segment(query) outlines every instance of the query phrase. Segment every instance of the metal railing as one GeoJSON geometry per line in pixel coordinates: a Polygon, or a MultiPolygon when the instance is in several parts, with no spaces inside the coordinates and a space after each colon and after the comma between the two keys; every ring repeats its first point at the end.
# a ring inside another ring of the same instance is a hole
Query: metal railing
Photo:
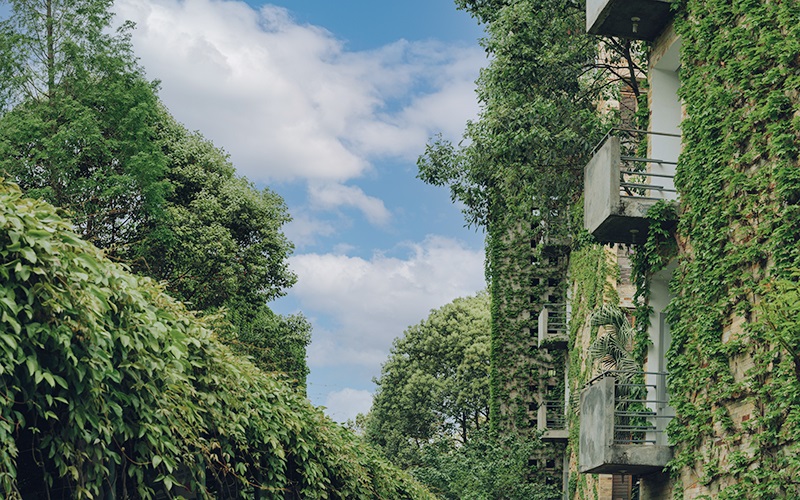
{"type": "Polygon", "coordinates": [[[680,148],[680,135],[634,129],[612,128],[603,138],[593,152],[593,155],[610,136],[617,136],[620,140],[620,198],[657,201],[677,199],[677,193],[673,183],[676,161],[647,157],[648,145],[655,138],[662,142],[678,140],[671,148],[677,152],[680,148]]]}
{"type": "Polygon", "coordinates": [[[665,426],[673,417],[669,404],[666,388],[667,373],[639,371],[632,372],[614,371],[607,371],[590,380],[586,385],[587,387],[604,378],[611,377],[615,379],[614,402],[614,444],[640,444],[645,445],[666,444],[665,426]]]}
{"type": "Polygon", "coordinates": [[[547,311],[546,315],[543,315],[543,321],[545,321],[544,330],[547,336],[559,335],[565,335],[567,331],[567,323],[566,304],[562,303],[547,303],[542,305],[547,311]]]}
{"type": "Polygon", "coordinates": [[[554,430],[561,430],[566,428],[565,405],[564,401],[545,400],[541,403],[545,408],[545,424],[547,429],[554,430]]]}

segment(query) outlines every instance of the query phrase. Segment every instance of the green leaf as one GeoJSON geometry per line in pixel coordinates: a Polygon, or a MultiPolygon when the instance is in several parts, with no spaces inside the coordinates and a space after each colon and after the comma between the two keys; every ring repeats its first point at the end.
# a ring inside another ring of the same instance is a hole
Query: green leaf
{"type": "Polygon", "coordinates": [[[32,248],[28,247],[21,247],[20,252],[21,256],[30,262],[36,264],[37,260],[36,252],[32,248]]]}
{"type": "Polygon", "coordinates": [[[1,333],[0,334],[0,340],[1,340],[7,344],[11,349],[16,349],[18,345],[16,339],[12,336],[7,334],[1,333]]]}
{"type": "Polygon", "coordinates": [[[29,373],[31,377],[32,376],[38,371],[38,364],[37,360],[34,355],[29,355],[26,359],[25,363],[29,373]]]}

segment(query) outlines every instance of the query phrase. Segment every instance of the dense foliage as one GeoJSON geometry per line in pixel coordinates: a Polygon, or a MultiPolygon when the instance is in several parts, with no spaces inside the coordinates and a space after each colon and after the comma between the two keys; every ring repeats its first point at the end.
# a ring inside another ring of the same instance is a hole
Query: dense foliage
{"type": "Polygon", "coordinates": [[[422,181],[451,188],[451,198],[464,204],[467,222],[487,229],[487,267],[492,305],[491,425],[530,433],[529,406],[537,397],[550,366],[558,367],[563,359],[535,348],[536,317],[543,306],[542,298],[550,294],[554,303],[565,298],[566,250],[537,244],[567,233],[565,216],[572,202],[579,196],[584,160],[598,138],[599,124],[594,101],[602,91],[592,65],[597,47],[596,39],[584,35],[583,9],[568,2],[521,0],[515,1],[457,2],[460,6],[487,23],[487,37],[483,42],[491,60],[478,81],[478,93],[482,108],[478,121],[468,123],[461,148],[440,140],[432,142],[418,163],[422,181]],[[542,380],[529,380],[532,374],[542,373],[542,380]]]}
{"type": "Polygon", "coordinates": [[[440,497],[451,500],[474,499],[541,500],[547,500],[559,497],[560,485],[544,485],[541,475],[531,463],[531,457],[537,455],[541,448],[541,442],[514,434],[492,435],[485,428],[474,434],[471,440],[463,446],[455,447],[448,441],[435,441],[423,450],[419,465],[411,469],[412,474],[440,497]]]}
{"type": "MultiPolygon", "coordinates": [[[[693,486],[692,495],[705,493],[718,498],[778,498],[798,496],[799,389],[798,378],[798,280],[800,228],[800,31],[800,5],[795,1],[682,0],[673,2],[676,31],[681,38],[680,95],[683,105],[682,150],[675,181],[680,197],[676,246],[673,206],[659,205],[647,215],[652,219],[648,240],[637,248],[634,258],[637,306],[634,357],[643,361],[648,346],[649,278],[678,255],[668,320],[673,334],[669,360],[671,402],[678,413],[668,432],[677,449],[671,468],[678,479],[675,497],[682,496],[681,484],[693,486]]],[[[479,93],[484,107],[480,120],[469,125],[463,149],[441,141],[433,142],[420,162],[420,177],[433,184],[450,186],[453,198],[466,204],[467,222],[487,226],[493,317],[492,363],[504,367],[524,358],[525,352],[509,352],[508,345],[525,345],[526,307],[524,293],[540,291],[528,285],[526,242],[531,200],[542,202],[541,194],[574,201],[581,173],[559,163],[568,158],[577,169],[586,164],[581,142],[560,142],[573,125],[559,120],[569,116],[591,138],[593,121],[559,98],[561,90],[593,100],[598,96],[579,85],[565,40],[584,30],[580,23],[569,24],[574,8],[580,11],[574,19],[582,21],[583,1],[456,0],[457,4],[490,26],[486,47],[495,59],[481,77],[479,93]],[[559,29],[557,34],[536,21],[540,15],[559,29]],[[551,100],[560,104],[557,112],[545,106],[551,100]],[[560,64],[548,70],[547,60],[560,64]]],[[[573,312],[570,327],[571,343],[583,328],[592,340],[597,332],[583,323],[592,309],[618,299],[605,283],[614,273],[602,248],[580,240],[570,255],[573,312]]],[[[492,418],[514,406],[507,387],[520,378],[520,372],[492,370],[492,418]]],[[[574,395],[586,376],[585,349],[575,344],[570,354],[570,377],[574,395]]],[[[570,482],[570,495],[592,495],[584,476],[570,482]]],[[[577,442],[577,418],[570,419],[571,447],[577,442]]],[[[623,42],[608,40],[605,47],[620,47],[623,42]]]]}
{"type": "Polygon", "coordinates": [[[158,491],[186,492],[183,487],[204,497],[232,497],[257,488],[265,498],[429,498],[424,489],[379,459],[350,433],[327,419],[295,391],[220,345],[206,325],[149,278],[139,278],[104,257],[102,252],[79,238],[49,204],[24,197],[15,185],[4,183],[0,187],[0,376],[0,490],[6,498],[49,496],[59,498],[152,498],[158,491]]]}
{"type": "Polygon", "coordinates": [[[4,112],[0,126],[0,169],[18,181],[21,187],[33,196],[41,197],[71,212],[79,234],[92,243],[112,250],[137,240],[143,224],[157,213],[166,188],[163,181],[166,159],[156,138],[160,109],[153,85],[145,80],[135,61],[128,37],[130,25],[123,25],[117,33],[109,32],[111,2],[107,0],[17,0],[9,2],[13,13],[0,23],[0,46],[4,49],[0,62],[0,87],[3,91],[0,109],[4,112]]]}
{"type": "Polygon", "coordinates": [[[441,440],[454,445],[467,443],[473,434],[484,426],[488,420],[489,322],[488,294],[483,293],[473,297],[460,298],[432,312],[426,320],[409,328],[394,343],[389,358],[383,366],[380,378],[375,381],[378,387],[365,427],[367,439],[382,450],[395,463],[407,468],[419,463],[422,451],[432,440],[441,440]]]}
{"type": "Polygon", "coordinates": [[[221,338],[236,351],[250,356],[264,369],[284,372],[303,386],[308,370],[305,360],[305,349],[310,340],[310,324],[301,314],[285,317],[274,314],[267,305],[268,301],[284,294],[286,289],[294,283],[295,277],[288,268],[287,259],[293,248],[282,232],[283,225],[290,220],[284,201],[268,188],[258,189],[236,173],[226,154],[198,133],[191,133],[164,112],[159,135],[167,158],[165,181],[169,190],[162,203],[159,217],[153,218],[141,232],[141,240],[132,244],[124,257],[135,271],[164,282],[170,293],[194,309],[211,313],[224,307],[229,324],[221,338]]]}
{"type": "Polygon", "coordinates": [[[371,411],[361,423],[366,439],[384,453],[393,463],[401,465],[438,495],[447,499],[484,498],[535,499],[552,497],[559,489],[555,487],[544,487],[544,468],[530,461],[543,446],[540,441],[513,434],[490,433],[488,424],[489,402],[489,341],[490,319],[488,294],[484,292],[472,297],[458,299],[432,312],[426,320],[407,329],[403,337],[396,340],[389,358],[384,365],[371,411]]]}

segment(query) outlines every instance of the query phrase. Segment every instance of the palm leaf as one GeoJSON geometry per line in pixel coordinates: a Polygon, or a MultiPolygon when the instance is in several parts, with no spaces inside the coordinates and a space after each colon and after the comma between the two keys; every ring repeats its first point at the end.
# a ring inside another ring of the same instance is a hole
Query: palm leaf
{"type": "Polygon", "coordinates": [[[598,361],[604,370],[626,372],[632,372],[640,370],[637,362],[633,359],[632,354],[635,331],[628,320],[624,312],[618,305],[604,304],[592,314],[590,325],[597,327],[603,327],[604,331],[593,341],[589,348],[589,353],[593,361],[598,361]]]}

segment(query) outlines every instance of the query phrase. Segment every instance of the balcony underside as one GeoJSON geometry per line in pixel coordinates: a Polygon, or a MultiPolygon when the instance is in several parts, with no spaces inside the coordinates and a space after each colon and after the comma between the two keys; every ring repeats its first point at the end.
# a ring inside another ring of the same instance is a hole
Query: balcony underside
{"type": "Polygon", "coordinates": [[[667,446],[649,445],[650,446],[617,444],[604,447],[602,458],[595,465],[586,467],[582,463],[580,473],[605,474],[621,474],[642,475],[662,471],[673,456],[671,447],[667,446]]]}
{"type": "MultiPolygon", "coordinates": [[[[646,241],[650,223],[650,219],[640,215],[635,216],[627,215],[628,210],[618,210],[622,213],[609,214],[596,228],[590,231],[599,243],[607,243],[642,244],[646,241]]],[[[653,203],[634,202],[637,206],[635,211],[641,213],[646,213],[653,203]]],[[[672,221],[666,224],[675,226],[678,221],[672,221]]]]}
{"type": "Polygon", "coordinates": [[[671,17],[670,8],[671,0],[587,0],[587,32],[594,34],[649,41],[653,42],[665,28],[671,17]]]}
{"type": "Polygon", "coordinates": [[[557,442],[566,442],[569,436],[568,430],[564,429],[546,429],[542,435],[541,438],[542,441],[557,442]]]}
{"type": "Polygon", "coordinates": [[[557,350],[562,349],[566,349],[568,345],[568,337],[566,333],[547,333],[544,338],[540,339],[539,343],[539,347],[557,350]]]}

